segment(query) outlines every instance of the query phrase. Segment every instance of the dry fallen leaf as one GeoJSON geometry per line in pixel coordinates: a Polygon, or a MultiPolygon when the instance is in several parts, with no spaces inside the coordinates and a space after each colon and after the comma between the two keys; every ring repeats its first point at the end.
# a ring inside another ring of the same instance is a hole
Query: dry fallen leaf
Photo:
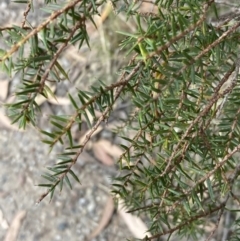
{"type": "MultiPolygon", "coordinates": [[[[95,122],[94,121],[94,118],[88,109],[85,110],[87,115],[90,122],[91,123],[95,122]]],[[[95,115],[96,118],[100,118],[102,114],[100,111],[96,110],[94,110],[95,114],[95,115]]],[[[82,118],[85,122],[86,120],[86,119],[84,115],[83,114],[82,118]]]]}
{"type": "Polygon", "coordinates": [[[99,235],[104,229],[107,226],[111,219],[114,211],[114,202],[111,196],[107,199],[105,207],[102,213],[102,216],[99,223],[97,227],[90,235],[87,239],[87,241],[90,241],[99,235]]]}
{"type": "Polygon", "coordinates": [[[98,145],[99,142],[95,142],[97,143],[92,143],[92,150],[96,158],[100,161],[105,165],[110,166],[114,165],[114,163],[113,158],[109,156],[105,149],[102,148],[101,145],[98,145]]]}
{"type": "Polygon", "coordinates": [[[120,156],[123,152],[123,150],[117,146],[115,145],[111,145],[113,144],[109,141],[105,139],[102,139],[96,143],[99,146],[108,154],[112,156],[112,157],[119,158],[120,156]]]}
{"type": "Polygon", "coordinates": [[[146,235],[149,237],[151,237],[151,233],[147,232],[148,228],[147,227],[140,218],[133,215],[129,213],[126,213],[124,206],[124,201],[122,200],[120,200],[118,206],[118,212],[125,222],[131,232],[134,236],[135,238],[142,239],[146,237],[146,235]]]}
{"type": "Polygon", "coordinates": [[[2,229],[7,229],[9,226],[7,221],[4,217],[2,210],[0,208],[0,225],[2,229]]]}
{"type": "Polygon", "coordinates": [[[23,210],[17,213],[13,219],[13,220],[9,228],[5,237],[4,241],[13,241],[17,240],[18,233],[21,226],[22,222],[26,216],[26,212],[27,211],[23,210]]]}
{"type": "Polygon", "coordinates": [[[110,1],[108,2],[107,3],[103,10],[99,16],[97,14],[95,17],[97,27],[98,29],[109,16],[112,10],[112,3],[110,1]]]}
{"type": "Polygon", "coordinates": [[[150,1],[148,2],[141,2],[140,4],[140,8],[139,12],[144,13],[151,13],[158,14],[158,7],[154,4],[156,3],[151,3],[150,1]]]}
{"type": "Polygon", "coordinates": [[[4,80],[0,81],[0,98],[1,100],[5,100],[7,96],[8,92],[8,88],[9,82],[8,80],[4,80]]]}
{"type": "Polygon", "coordinates": [[[79,53],[81,52],[79,52],[77,47],[71,45],[71,46],[69,45],[66,50],[66,57],[70,57],[70,59],[74,59],[75,60],[79,63],[79,62],[82,63],[86,63],[87,61],[88,60],[79,53]]]}
{"type": "MultiPolygon", "coordinates": [[[[46,101],[48,100],[43,96],[39,94],[35,99],[35,101],[39,106],[45,102],[46,101]]],[[[50,86],[49,87],[53,94],[55,92],[56,88],[56,86],[54,85],[50,86]]],[[[50,96],[49,96],[49,98],[54,98],[50,96]]]]}
{"type": "Polygon", "coordinates": [[[70,100],[68,98],[62,97],[57,97],[56,95],[56,99],[52,97],[51,97],[46,100],[52,104],[57,105],[68,105],[70,104],[70,100]]]}

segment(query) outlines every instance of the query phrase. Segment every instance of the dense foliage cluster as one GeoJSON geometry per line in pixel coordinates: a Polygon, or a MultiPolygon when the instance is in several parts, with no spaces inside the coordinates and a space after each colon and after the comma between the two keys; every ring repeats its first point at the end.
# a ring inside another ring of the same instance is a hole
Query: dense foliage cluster
{"type": "MultiPolygon", "coordinates": [[[[70,100],[75,112],[67,116],[51,116],[50,123],[53,131],[40,130],[45,137],[42,141],[52,148],[58,141],[65,146],[65,150],[58,158],[58,163],[42,176],[47,181],[39,186],[48,187],[47,191],[39,198],[39,202],[49,194],[51,199],[57,186],[62,190],[64,182],[70,187],[69,174],[80,183],[72,168],[98,126],[110,116],[115,102],[119,97],[128,98],[131,103],[132,112],[124,126],[117,128],[118,133],[129,143],[122,146],[124,152],[119,158],[120,175],[114,179],[112,192],[117,199],[123,198],[130,212],[145,213],[151,221],[148,228],[152,235],[144,240],[153,240],[165,235],[170,238],[174,232],[179,238],[193,236],[198,240],[205,232],[206,240],[210,240],[226,212],[234,213],[235,220],[229,240],[239,240],[240,232],[240,220],[238,211],[240,202],[239,191],[239,183],[240,165],[239,161],[240,111],[240,90],[239,77],[240,55],[239,48],[240,30],[239,5],[230,4],[231,11],[223,15],[219,14],[218,5],[215,0],[153,0],[153,11],[145,12],[140,11],[141,1],[115,0],[111,2],[115,14],[125,14],[127,20],[136,22],[135,32],[119,32],[125,36],[120,46],[128,52],[129,64],[123,68],[119,80],[109,85],[103,83],[98,87],[94,86],[88,91],[78,91],[78,100],[69,95],[70,100]],[[81,144],[76,146],[73,141],[71,129],[77,123],[80,130],[83,119],[87,120],[90,131],[81,144]],[[206,234],[204,228],[209,219],[214,220],[215,226],[210,233],[206,234]],[[95,115],[96,110],[102,112],[100,117],[95,115]],[[133,138],[128,136],[129,130],[134,134],[133,138]]],[[[80,50],[83,45],[90,45],[86,21],[95,25],[93,16],[99,14],[106,1],[86,0],[58,1],[45,0],[45,9],[51,13],[39,26],[31,27],[27,23],[28,12],[32,9],[33,1],[22,0],[17,2],[26,4],[25,19],[21,26],[1,28],[1,38],[5,39],[9,47],[7,51],[1,50],[1,68],[9,74],[21,73],[22,86],[16,90],[17,102],[8,106],[8,111],[14,122],[18,122],[20,128],[25,128],[27,124],[36,125],[36,112],[41,111],[35,99],[39,94],[45,97],[54,96],[48,84],[68,79],[68,75],[58,60],[68,45],[76,45],[80,50]]]]}

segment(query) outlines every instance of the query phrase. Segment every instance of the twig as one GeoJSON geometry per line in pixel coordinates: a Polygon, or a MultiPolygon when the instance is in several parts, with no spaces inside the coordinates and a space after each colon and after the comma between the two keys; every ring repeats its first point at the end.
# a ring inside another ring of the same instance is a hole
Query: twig
{"type": "Polygon", "coordinates": [[[177,75],[181,73],[186,70],[189,66],[193,64],[207,53],[214,47],[218,45],[222,41],[233,32],[237,30],[236,29],[240,26],[240,21],[238,22],[227,31],[222,34],[219,38],[209,45],[199,54],[190,61],[189,65],[184,66],[177,74],[177,75]]]}
{"type": "Polygon", "coordinates": [[[63,8],[52,13],[51,16],[37,27],[30,32],[30,33],[17,43],[14,45],[12,47],[0,60],[0,62],[2,62],[7,59],[15,52],[32,37],[42,30],[44,28],[51,22],[60,15],[62,14],[73,7],[78,3],[82,1],[83,0],[76,0],[69,3],[64,7],[63,8]]]}
{"type": "MultiPolygon", "coordinates": [[[[5,27],[0,27],[0,33],[2,31],[15,29],[15,28],[11,26],[7,26],[5,27]]],[[[32,28],[25,26],[20,28],[27,30],[32,29],[32,28]]]]}
{"type": "MultiPolygon", "coordinates": [[[[199,184],[205,181],[212,175],[227,162],[227,160],[231,157],[237,152],[240,150],[240,144],[234,148],[233,151],[232,151],[226,155],[225,156],[222,161],[221,161],[217,164],[216,165],[213,170],[208,173],[202,178],[195,183],[195,185],[190,188],[186,191],[184,193],[186,196],[190,194],[199,184]]],[[[234,180],[239,176],[240,172],[240,163],[235,169],[233,176],[228,178],[228,182],[230,183],[230,187],[231,187],[234,180]]],[[[172,204],[171,208],[169,209],[167,213],[169,213],[176,208],[176,207],[182,200],[183,199],[179,199],[179,200],[172,204]]],[[[230,192],[232,192],[231,189],[230,192]]]]}
{"type": "Polygon", "coordinates": [[[29,107],[33,102],[37,96],[37,94],[42,93],[43,90],[45,85],[45,82],[48,76],[51,69],[52,69],[56,62],[58,58],[62,52],[68,44],[70,40],[81,25],[82,25],[83,21],[81,18],[75,25],[72,29],[71,32],[66,40],[61,46],[56,53],[55,53],[53,58],[42,76],[40,81],[39,84],[39,88],[33,93],[28,96],[28,98],[30,101],[25,104],[22,111],[23,113],[26,109],[27,111],[29,107]]]}
{"type": "Polygon", "coordinates": [[[160,47],[155,51],[151,53],[146,56],[146,60],[147,60],[167,49],[174,43],[176,42],[192,31],[198,26],[203,23],[206,18],[206,14],[207,10],[210,5],[210,4],[214,2],[213,0],[212,0],[208,2],[210,3],[205,4],[205,5],[203,9],[203,14],[200,18],[196,23],[191,25],[190,27],[179,34],[173,38],[167,43],[164,45],[160,47]]]}
{"type": "MultiPolygon", "coordinates": [[[[147,240],[151,240],[155,238],[159,238],[161,236],[165,235],[169,233],[173,233],[174,231],[178,230],[197,219],[207,216],[212,213],[216,211],[221,210],[218,216],[218,220],[217,222],[219,223],[221,217],[227,202],[231,194],[232,190],[231,191],[234,182],[240,174],[240,163],[236,168],[234,172],[233,176],[229,177],[228,180],[230,184],[230,190],[227,195],[224,201],[218,206],[208,211],[209,212],[203,211],[199,214],[191,218],[177,226],[161,233],[154,235],[146,239],[147,240]]],[[[238,150],[240,149],[240,143],[232,152],[225,156],[225,157],[221,163],[219,163],[219,166],[221,166],[238,150]]],[[[204,181],[208,178],[210,177],[210,175],[206,175],[208,176],[206,179],[205,177],[198,181],[193,187],[190,191],[192,191],[200,182],[204,181]]],[[[216,166],[212,172],[212,175],[218,168],[216,166]]],[[[171,210],[175,208],[175,204],[173,204],[171,208],[171,210]]],[[[186,194],[188,195],[190,193],[189,190],[186,194]]],[[[179,202],[181,201],[177,201],[177,203],[179,202]]],[[[215,230],[212,230],[215,232],[216,228],[215,230]]]]}
{"type": "MultiPolygon", "coordinates": [[[[125,79],[125,81],[123,85],[119,87],[116,91],[112,105],[108,106],[99,118],[96,123],[91,129],[85,137],[82,144],[81,143],[81,147],[77,153],[72,159],[72,161],[71,163],[63,174],[61,174],[57,181],[51,186],[53,187],[49,189],[44,193],[43,193],[37,201],[36,203],[38,204],[39,203],[51,192],[52,188],[55,188],[58,184],[67,174],[71,169],[75,163],[76,163],[78,158],[83,151],[86,145],[89,141],[94,132],[95,132],[101,123],[107,118],[108,114],[111,110],[113,105],[120,95],[124,87],[127,83],[127,81],[130,81],[132,77],[136,74],[142,64],[143,63],[139,62],[132,71],[125,79]]],[[[73,124],[79,113],[78,114],[78,110],[72,117],[70,122],[67,128],[73,124]]]]}
{"type": "Polygon", "coordinates": [[[195,124],[198,123],[201,118],[212,108],[213,104],[217,102],[217,100],[221,98],[231,91],[234,88],[235,84],[236,83],[232,83],[226,90],[221,93],[218,93],[218,92],[223,84],[230,76],[233,71],[231,70],[228,72],[227,72],[222,80],[218,85],[215,90],[215,92],[211,99],[210,99],[208,104],[205,107],[199,114],[191,123],[185,132],[182,136],[171,155],[167,162],[169,162],[168,163],[164,171],[158,176],[155,178],[161,177],[167,174],[170,169],[171,169],[172,165],[172,161],[178,150],[180,146],[185,139],[189,134],[195,124]]]}
{"type": "Polygon", "coordinates": [[[27,16],[31,9],[32,0],[29,0],[29,2],[25,11],[24,10],[24,15],[23,13],[24,18],[22,22],[22,28],[24,28],[24,24],[25,26],[27,16]]]}
{"type": "Polygon", "coordinates": [[[51,61],[45,71],[41,78],[40,83],[40,87],[38,93],[41,93],[44,87],[44,83],[48,76],[51,69],[52,69],[60,55],[65,48],[68,44],[71,39],[75,33],[79,28],[81,26],[82,26],[85,20],[85,18],[81,18],[76,25],[72,28],[71,32],[68,37],[57,51],[54,55],[53,59],[51,61]]]}
{"type": "Polygon", "coordinates": [[[218,206],[206,212],[207,211],[202,211],[197,215],[196,215],[191,218],[186,220],[187,221],[181,222],[181,224],[169,229],[170,230],[164,231],[162,232],[154,235],[150,237],[147,237],[146,240],[153,240],[153,239],[161,237],[161,236],[175,232],[177,230],[178,230],[192,222],[201,218],[204,217],[208,216],[208,215],[213,213],[225,207],[225,201],[218,206]]]}
{"type": "Polygon", "coordinates": [[[229,199],[229,194],[228,197],[225,202],[225,205],[220,209],[216,223],[214,228],[210,234],[205,241],[210,241],[212,237],[216,231],[218,227],[222,216],[224,211],[224,209],[226,205],[227,200],[229,199]]]}

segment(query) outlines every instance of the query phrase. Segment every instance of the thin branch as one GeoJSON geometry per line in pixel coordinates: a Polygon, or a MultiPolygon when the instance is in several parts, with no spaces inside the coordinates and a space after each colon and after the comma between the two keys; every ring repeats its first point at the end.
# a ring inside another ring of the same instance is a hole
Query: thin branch
{"type": "Polygon", "coordinates": [[[238,204],[239,205],[240,205],[240,201],[239,197],[237,197],[231,190],[231,195],[233,198],[238,204]]]}
{"type": "MultiPolygon", "coordinates": [[[[174,231],[178,230],[192,222],[196,220],[209,215],[210,214],[219,210],[221,210],[221,212],[219,214],[218,219],[220,218],[228,200],[232,192],[232,190],[230,190],[225,199],[221,204],[213,209],[209,210],[208,212],[204,211],[203,210],[200,214],[193,217],[184,222],[183,222],[179,225],[166,231],[152,236],[148,238],[147,239],[147,240],[151,240],[155,238],[159,238],[161,236],[165,235],[169,233],[173,233],[174,231]]],[[[240,174],[240,163],[236,168],[234,173],[233,176],[228,178],[229,181],[232,189],[233,183],[240,174]]],[[[224,160],[221,162],[220,167],[221,166],[238,150],[240,150],[240,143],[232,152],[225,156],[224,160]]],[[[172,205],[171,210],[175,208],[177,203],[181,202],[181,200],[179,200],[172,205]]],[[[200,182],[200,180],[196,183],[192,189],[194,189],[200,182]]],[[[202,178],[201,180],[204,181],[212,175],[206,175],[209,177],[205,178],[202,178]]],[[[213,171],[214,174],[214,170],[216,171],[216,167],[215,167],[213,171]]],[[[187,195],[189,194],[189,190],[186,194],[187,195]]],[[[167,212],[168,213],[171,211],[167,212]]]]}
{"type": "Polygon", "coordinates": [[[0,60],[0,62],[2,62],[7,59],[23,45],[32,37],[42,30],[43,29],[51,22],[60,15],[67,11],[73,7],[78,3],[82,1],[83,0],[76,0],[69,3],[64,7],[63,8],[52,13],[51,16],[42,23],[37,27],[30,32],[30,33],[17,43],[14,45],[12,47],[0,60]]]}
{"type": "Polygon", "coordinates": [[[54,56],[44,73],[41,78],[41,79],[39,83],[40,84],[38,89],[33,93],[28,96],[28,98],[30,101],[25,104],[22,111],[23,112],[28,109],[31,104],[32,104],[39,93],[42,93],[43,90],[45,85],[45,82],[48,76],[51,69],[52,69],[56,62],[62,52],[66,47],[73,36],[74,34],[79,28],[83,23],[84,20],[80,19],[71,30],[71,32],[68,37],[57,51],[54,55],[54,56]]]}
{"type": "MultiPolygon", "coordinates": [[[[7,30],[11,30],[16,29],[12,26],[8,26],[4,27],[0,27],[0,32],[3,31],[7,30]]],[[[27,26],[25,26],[23,27],[20,28],[27,30],[34,29],[36,28],[31,28],[27,26]]]]}
{"type": "Polygon", "coordinates": [[[39,91],[37,92],[41,93],[44,87],[44,83],[48,76],[51,69],[52,69],[60,55],[66,47],[71,39],[75,33],[79,28],[80,27],[85,23],[85,19],[83,16],[83,18],[79,20],[77,24],[72,28],[71,32],[68,37],[57,51],[54,55],[53,59],[51,61],[45,71],[41,78],[39,91]]]}
{"type": "Polygon", "coordinates": [[[219,38],[209,45],[199,54],[190,61],[188,65],[185,65],[182,69],[178,71],[177,75],[181,73],[186,70],[189,66],[193,64],[207,53],[213,48],[219,44],[228,36],[233,32],[237,30],[238,27],[240,27],[240,21],[234,25],[227,31],[222,34],[219,38]]]}
{"type": "MultiPolygon", "coordinates": [[[[51,147],[55,145],[67,131],[71,129],[72,125],[76,122],[76,119],[82,111],[86,109],[86,108],[97,100],[102,94],[103,93],[98,93],[92,97],[83,105],[72,115],[69,121],[64,128],[64,131],[57,136],[53,141],[51,147]]],[[[130,78],[129,80],[129,76],[125,78],[123,74],[122,76],[118,82],[114,84],[112,84],[104,88],[103,91],[104,92],[115,89],[116,87],[116,92],[119,90],[117,89],[122,87],[120,86],[124,86],[132,79],[130,78]]],[[[140,68],[142,66],[142,62],[139,62],[132,71],[129,75],[133,76],[133,75],[137,73],[137,72],[140,68]]]]}
{"type": "Polygon", "coordinates": [[[226,205],[227,199],[228,201],[229,195],[225,202],[225,205],[220,209],[216,223],[214,228],[210,234],[205,241],[210,241],[212,237],[216,231],[218,227],[222,216],[224,211],[224,209],[226,205]]]}
{"type": "Polygon", "coordinates": [[[228,194],[227,198],[225,200],[225,206],[223,207],[222,208],[219,213],[218,216],[217,223],[216,221],[215,227],[209,236],[205,241],[210,241],[212,237],[217,229],[218,228],[221,217],[224,211],[224,209],[228,200],[231,194],[231,197],[233,193],[232,192],[233,181],[239,176],[240,172],[240,163],[235,170],[235,171],[232,177],[229,177],[228,180],[230,183],[230,192],[228,194]]]}
{"type": "Polygon", "coordinates": [[[207,211],[202,211],[197,215],[196,215],[189,219],[183,222],[181,222],[181,224],[169,229],[170,230],[164,231],[162,232],[154,235],[150,237],[147,237],[146,240],[153,240],[153,239],[161,237],[161,236],[175,232],[177,230],[179,230],[185,226],[190,225],[188,224],[194,221],[207,216],[225,207],[226,204],[225,201],[218,206],[206,212],[207,211]]]}
{"type": "MultiPolygon", "coordinates": [[[[229,158],[233,156],[234,154],[240,150],[240,144],[234,148],[233,151],[232,151],[226,155],[225,156],[223,159],[223,160],[216,164],[216,166],[202,178],[197,181],[193,186],[186,191],[184,192],[185,196],[188,196],[199,184],[204,182],[205,181],[211,176],[220,168],[227,162],[229,158]]],[[[236,168],[233,176],[228,179],[229,182],[233,182],[239,174],[240,170],[240,163],[236,168]]],[[[182,200],[183,199],[179,199],[179,200],[172,204],[171,208],[169,209],[167,213],[169,213],[176,208],[176,207],[182,200]]]]}
{"type": "MultiPolygon", "coordinates": [[[[185,139],[189,134],[195,124],[198,123],[201,118],[206,115],[212,107],[217,101],[217,100],[221,98],[231,91],[234,87],[235,85],[233,82],[226,90],[221,93],[219,93],[216,91],[215,92],[211,99],[210,99],[208,104],[205,107],[199,114],[191,123],[188,127],[184,134],[182,136],[171,155],[167,162],[168,163],[164,171],[159,175],[155,178],[161,177],[167,174],[167,173],[171,168],[173,165],[172,166],[172,161],[178,150],[180,146],[185,139]]],[[[229,78],[231,74],[231,71],[230,71],[228,72],[227,73],[222,80],[218,85],[216,88],[216,90],[219,90],[223,84],[229,78]]]]}
{"type": "Polygon", "coordinates": [[[24,12],[23,17],[24,15],[24,19],[23,19],[21,28],[24,28],[29,11],[30,13],[31,8],[32,0],[29,0],[29,2],[25,11],[24,12]]]}
{"type": "MultiPolygon", "coordinates": [[[[234,25],[227,31],[222,34],[219,38],[212,43],[207,46],[204,50],[195,57],[193,58],[192,59],[189,63],[184,66],[174,75],[175,77],[169,80],[167,86],[166,84],[163,88],[163,90],[170,86],[172,83],[176,78],[178,76],[182,75],[182,74],[187,68],[195,63],[196,63],[196,61],[200,59],[213,48],[219,44],[228,36],[233,32],[237,30],[240,26],[240,21],[234,25]]],[[[161,96],[160,95],[159,93],[157,97],[161,96]]],[[[165,46],[164,44],[163,48],[165,46]]]]}
{"type": "Polygon", "coordinates": [[[209,7],[214,1],[212,0],[208,2],[210,3],[205,4],[203,8],[203,13],[199,20],[194,24],[193,24],[187,29],[182,32],[173,38],[167,43],[158,48],[157,50],[151,53],[146,56],[146,60],[153,57],[154,56],[159,54],[170,47],[171,45],[184,37],[189,33],[195,29],[198,26],[204,22],[206,18],[206,14],[209,7]]]}
{"type": "MultiPolygon", "coordinates": [[[[37,201],[36,203],[38,204],[39,203],[51,192],[52,188],[55,188],[62,179],[64,179],[64,178],[71,169],[75,163],[76,163],[78,158],[83,151],[86,145],[89,141],[94,132],[95,132],[101,123],[107,118],[108,114],[112,109],[112,107],[113,105],[120,95],[124,87],[127,83],[127,81],[130,81],[131,79],[136,73],[139,69],[142,64],[143,63],[139,62],[129,75],[125,78],[125,84],[124,84],[117,89],[114,97],[114,101],[113,101],[112,105],[108,106],[102,114],[98,119],[96,123],[85,137],[82,144],[81,143],[81,147],[77,153],[72,159],[72,161],[71,163],[63,174],[61,174],[57,181],[51,186],[53,187],[49,189],[44,193],[43,193],[37,201]]],[[[73,123],[78,115],[78,110],[75,115],[72,118],[72,123],[73,123]]]]}

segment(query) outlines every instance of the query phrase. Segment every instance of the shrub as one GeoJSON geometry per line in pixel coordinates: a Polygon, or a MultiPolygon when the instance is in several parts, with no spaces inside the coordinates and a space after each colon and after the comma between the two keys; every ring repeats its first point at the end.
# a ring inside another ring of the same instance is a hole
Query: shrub
{"type": "MultiPolygon", "coordinates": [[[[186,240],[190,236],[198,240],[203,236],[209,241],[219,226],[220,219],[228,212],[234,213],[235,222],[229,236],[229,240],[239,240],[239,182],[238,177],[240,172],[239,155],[240,146],[239,141],[240,130],[239,71],[240,60],[239,45],[239,29],[240,23],[238,5],[233,3],[218,3],[212,0],[159,0],[152,3],[153,11],[141,11],[142,2],[134,1],[111,1],[114,13],[123,15],[136,26],[134,32],[118,31],[125,37],[119,46],[126,51],[130,62],[122,68],[119,79],[108,85],[103,80],[98,87],[92,86],[88,91],[78,90],[78,97],[69,96],[74,112],[64,116],[54,115],[50,118],[51,131],[40,130],[44,137],[43,142],[49,145],[50,149],[59,141],[64,147],[64,152],[58,156],[58,162],[43,175],[45,182],[39,186],[47,187],[47,191],[39,198],[38,203],[48,195],[52,198],[57,185],[62,190],[64,182],[71,187],[69,176],[80,182],[72,168],[88,142],[98,127],[110,117],[118,98],[128,99],[131,106],[131,113],[123,126],[117,126],[117,132],[128,144],[121,145],[124,151],[118,161],[120,173],[113,181],[112,192],[116,199],[124,199],[129,212],[144,213],[150,219],[149,230],[153,235],[144,240],[153,240],[166,235],[169,241],[173,233],[180,239],[186,240]],[[75,145],[72,135],[72,127],[76,123],[80,130],[84,118],[90,127],[88,134],[80,145],[75,145]],[[210,234],[203,230],[212,219],[215,225],[210,234]],[[229,12],[221,13],[222,6],[229,8],[229,12]],[[97,116],[95,111],[100,111],[101,115],[97,116]],[[128,136],[130,130],[134,137],[128,136]]],[[[59,1],[45,0],[45,8],[52,13],[35,28],[27,24],[27,17],[32,8],[33,1],[22,0],[17,2],[27,4],[24,21],[21,26],[1,27],[1,35],[10,47],[7,51],[1,50],[1,68],[9,74],[21,73],[21,85],[16,91],[17,102],[7,105],[8,112],[14,123],[19,122],[19,128],[24,128],[29,124],[36,126],[36,115],[40,108],[35,100],[39,94],[45,97],[54,96],[48,83],[62,81],[69,78],[59,59],[69,45],[75,45],[80,49],[86,45],[90,47],[87,23],[91,23],[96,27],[94,16],[99,14],[100,9],[105,6],[106,1],[83,0],[59,1]]]]}

